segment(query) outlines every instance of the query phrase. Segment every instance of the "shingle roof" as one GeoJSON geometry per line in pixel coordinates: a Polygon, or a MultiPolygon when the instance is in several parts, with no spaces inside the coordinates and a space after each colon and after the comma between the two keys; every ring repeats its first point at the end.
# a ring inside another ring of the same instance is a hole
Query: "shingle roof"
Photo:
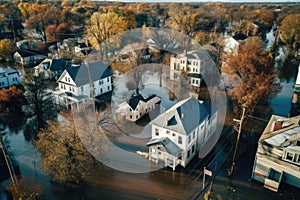
{"type": "Polygon", "coordinates": [[[154,138],[150,140],[147,144],[147,146],[151,146],[156,144],[160,144],[163,145],[167,152],[172,155],[176,156],[181,154],[182,150],[172,141],[168,138],[167,137],[165,138],[154,138]]]}
{"type": "Polygon", "coordinates": [[[202,123],[205,118],[209,116],[209,114],[205,107],[203,103],[192,97],[189,98],[181,101],[176,104],[168,110],[160,115],[151,122],[151,123],[161,127],[164,127],[171,130],[187,135],[189,134],[197,127],[202,123]]]}
{"type": "MultiPolygon", "coordinates": [[[[89,78],[87,65],[83,64],[84,65],[74,67],[70,67],[66,69],[69,74],[75,83],[77,87],[79,87],[85,85],[89,83],[89,78]]],[[[103,62],[99,61],[98,62],[90,63],[89,65],[91,78],[92,82],[111,76],[111,71],[110,67],[107,67],[103,62]]]]}

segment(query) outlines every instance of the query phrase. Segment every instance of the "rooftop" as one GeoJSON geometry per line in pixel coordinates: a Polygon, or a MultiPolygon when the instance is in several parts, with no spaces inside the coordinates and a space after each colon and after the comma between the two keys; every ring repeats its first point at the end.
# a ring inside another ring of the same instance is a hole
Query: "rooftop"
{"type": "Polygon", "coordinates": [[[209,117],[209,112],[206,108],[203,102],[201,102],[193,97],[180,101],[168,110],[160,115],[150,123],[170,129],[171,130],[187,135],[189,134],[197,127],[203,122],[206,117],[209,117]]]}

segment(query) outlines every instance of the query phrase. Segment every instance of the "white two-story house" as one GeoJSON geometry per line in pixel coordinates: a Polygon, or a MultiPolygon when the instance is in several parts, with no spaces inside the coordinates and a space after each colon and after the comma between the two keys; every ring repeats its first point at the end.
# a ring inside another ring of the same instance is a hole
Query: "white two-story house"
{"type": "Polygon", "coordinates": [[[14,85],[20,85],[21,83],[21,78],[18,71],[10,68],[0,68],[0,89],[5,88],[7,88],[14,85]]]}
{"type": "Polygon", "coordinates": [[[154,94],[149,96],[150,97],[145,98],[140,94],[139,94],[130,98],[127,104],[128,104],[127,112],[126,115],[126,119],[130,121],[136,121],[141,118],[146,114],[155,109],[156,107],[156,105],[160,104],[161,100],[161,98],[154,94]]]}
{"type": "Polygon", "coordinates": [[[210,138],[216,133],[217,123],[217,112],[210,113],[209,105],[202,102],[192,97],[181,101],[160,115],[151,122],[151,126],[152,136],[150,140],[147,144],[149,147],[149,160],[156,162],[163,161],[165,166],[168,166],[175,170],[176,166],[179,165],[186,167],[193,157],[200,152],[210,138]]]}
{"type": "Polygon", "coordinates": [[[201,87],[200,86],[202,80],[201,73],[203,70],[204,63],[206,62],[207,57],[208,56],[199,50],[188,51],[184,51],[184,53],[171,57],[170,62],[170,80],[178,80],[180,76],[181,76],[183,72],[186,73],[187,76],[189,80],[191,86],[197,87],[201,87]]]}
{"type": "Polygon", "coordinates": [[[294,186],[300,188],[300,126],[299,124],[300,116],[296,116],[291,118],[282,117],[280,116],[272,115],[259,140],[252,173],[252,178],[264,184],[264,187],[277,192],[280,187],[280,184],[283,183],[289,184],[294,186]]]}
{"type": "Polygon", "coordinates": [[[64,70],[64,71],[60,77],[57,81],[58,85],[58,89],[55,93],[59,98],[59,102],[63,101],[65,105],[71,104],[75,102],[79,102],[92,97],[92,95],[95,97],[102,95],[108,92],[112,91],[112,76],[110,67],[106,66],[103,62],[99,61],[88,64],[83,64],[79,66],[70,67],[64,70]],[[90,82],[92,83],[92,87],[90,87],[90,82]]]}

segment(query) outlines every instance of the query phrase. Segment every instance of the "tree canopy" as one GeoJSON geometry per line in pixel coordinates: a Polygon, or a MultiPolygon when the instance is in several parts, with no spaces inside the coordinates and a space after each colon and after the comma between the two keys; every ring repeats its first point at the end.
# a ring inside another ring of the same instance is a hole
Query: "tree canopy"
{"type": "Polygon", "coordinates": [[[280,31],[280,37],[281,41],[289,47],[290,47],[291,50],[298,50],[300,46],[300,14],[292,14],[285,17],[281,24],[280,31]]]}
{"type": "Polygon", "coordinates": [[[238,109],[242,106],[247,106],[250,111],[254,108],[256,104],[260,101],[266,100],[271,92],[272,91],[273,83],[275,76],[275,71],[273,67],[273,61],[269,54],[265,49],[262,40],[256,37],[249,37],[246,44],[240,44],[238,55],[230,55],[226,63],[221,69],[223,74],[225,74],[226,78],[227,85],[231,88],[228,93],[231,98],[236,101],[238,109]]]}
{"type": "Polygon", "coordinates": [[[92,157],[86,149],[80,139],[77,133],[75,124],[73,119],[71,113],[62,113],[62,120],[58,122],[56,121],[47,121],[47,129],[42,129],[38,134],[38,138],[35,142],[35,144],[42,157],[42,169],[46,172],[51,176],[53,180],[61,182],[77,182],[81,181],[84,176],[89,172],[89,167],[93,165],[94,161],[92,157]]]}

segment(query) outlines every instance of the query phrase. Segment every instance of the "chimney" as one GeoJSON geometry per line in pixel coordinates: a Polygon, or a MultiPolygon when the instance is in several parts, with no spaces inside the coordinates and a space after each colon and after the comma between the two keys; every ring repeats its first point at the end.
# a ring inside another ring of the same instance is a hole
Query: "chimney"
{"type": "Polygon", "coordinates": [[[182,120],[184,118],[184,114],[182,112],[181,117],[182,120]]]}
{"type": "Polygon", "coordinates": [[[187,50],[185,49],[183,53],[185,57],[186,55],[187,57],[187,50]]]}
{"type": "Polygon", "coordinates": [[[283,124],[283,121],[279,120],[276,120],[274,124],[273,132],[274,131],[276,131],[281,129],[283,124]]]}

